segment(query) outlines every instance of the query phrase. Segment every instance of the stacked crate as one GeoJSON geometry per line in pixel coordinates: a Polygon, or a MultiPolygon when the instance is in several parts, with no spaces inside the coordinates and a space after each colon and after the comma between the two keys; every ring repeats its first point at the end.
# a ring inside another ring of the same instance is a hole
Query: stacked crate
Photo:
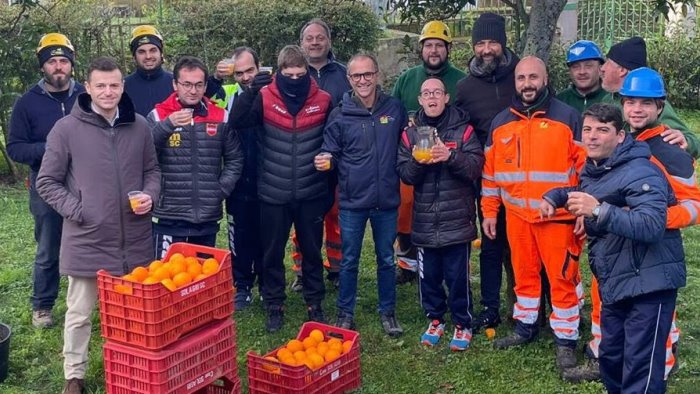
{"type": "Polygon", "coordinates": [[[159,283],[146,285],[127,281],[103,271],[98,272],[98,287],[102,337],[106,339],[103,350],[106,387],[108,394],[134,393],[163,394],[206,393],[219,394],[240,392],[236,358],[237,351],[235,322],[232,318],[233,308],[233,294],[231,256],[230,251],[183,243],[171,244],[164,261],[175,253],[196,257],[201,260],[212,257],[219,261],[219,269],[217,273],[171,292],[159,283]]]}

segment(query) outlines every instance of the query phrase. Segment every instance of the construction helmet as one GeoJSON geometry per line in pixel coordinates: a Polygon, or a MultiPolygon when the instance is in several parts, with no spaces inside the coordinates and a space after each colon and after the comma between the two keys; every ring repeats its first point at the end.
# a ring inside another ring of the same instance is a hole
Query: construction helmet
{"type": "Polygon", "coordinates": [[[605,60],[601,50],[594,42],[586,40],[580,40],[570,46],[567,52],[567,66],[570,66],[574,63],[580,61],[593,59],[597,60],[602,64],[605,60]]]}
{"type": "Polygon", "coordinates": [[[664,99],[666,96],[663,79],[659,73],[652,69],[647,67],[641,67],[629,72],[624,80],[619,92],[620,95],[624,97],[632,97],[651,98],[664,99]]]}
{"type": "Polygon", "coordinates": [[[73,65],[74,61],[74,48],[69,39],[64,35],[60,33],[50,33],[43,35],[36,50],[36,54],[39,61],[39,67],[42,67],[44,63],[52,57],[57,56],[67,57],[73,65]]]}
{"type": "Polygon", "coordinates": [[[134,28],[132,32],[130,43],[130,48],[133,54],[140,45],[148,44],[152,44],[158,47],[162,52],[163,43],[163,39],[160,33],[154,26],[150,25],[141,25],[134,28]]]}
{"type": "Polygon", "coordinates": [[[423,27],[419,39],[419,43],[421,43],[427,39],[440,39],[444,41],[448,44],[452,42],[452,38],[451,33],[449,27],[445,23],[441,21],[434,20],[427,22],[423,27]]]}

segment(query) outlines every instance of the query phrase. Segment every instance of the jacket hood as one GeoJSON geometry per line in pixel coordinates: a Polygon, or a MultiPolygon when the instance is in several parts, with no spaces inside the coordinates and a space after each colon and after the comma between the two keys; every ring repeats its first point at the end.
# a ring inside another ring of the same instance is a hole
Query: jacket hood
{"type": "MultiPolygon", "coordinates": [[[[90,123],[99,127],[109,127],[107,120],[102,116],[94,112],[91,107],[92,101],[91,96],[87,93],[81,93],[73,108],[71,115],[85,122],[90,123]]],[[[119,125],[131,123],[135,121],[135,114],[134,106],[130,98],[126,92],[123,92],[120,100],[118,104],[118,117],[115,122],[115,127],[119,125]]]]}
{"type": "Polygon", "coordinates": [[[502,80],[514,73],[515,68],[520,59],[513,51],[506,47],[504,50],[504,62],[498,65],[492,73],[484,73],[477,65],[476,60],[476,56],[472,56],[468,62],[467,73],[477,78],[483,79],[494,83],[502,80]]]}
{"type": "MultiPolygon", "coordinates": [[[[46,88],[46,81],[43,79],[37,82],[37,83],[33,89],[35,93],[45,95],[51,95],[46,88]]],[[[76,91],[76,86],[79,86],[72,77],[69,83],[68,94],[71,97],[76,91]]]]}
{"type": "MultiPolygon", "coordinates": [[[[468,123],[470,118],[467,112],[458,107],[448,104],[444,109],[445,115],[437,126],[438,134],[442,131],[454,128],[457,128],[468,123]]],[[[419,126],[426,124],[425,119],[427,115],[421,107],[416,114],[416,125],[419,126]]]]}
{"type": "Polygon", "coordinates": [[[606,172],[614,168],[636,159],[649,159],[651,156],[651,152],[647,144],[642,142],[636,141],[628,132],[623,142],[616,147],[611,157],[602,161],[596,165],[590,158],[587,159],[584,171],[587,175],[593,178],[597,178],[601,176],[606,172]]]}

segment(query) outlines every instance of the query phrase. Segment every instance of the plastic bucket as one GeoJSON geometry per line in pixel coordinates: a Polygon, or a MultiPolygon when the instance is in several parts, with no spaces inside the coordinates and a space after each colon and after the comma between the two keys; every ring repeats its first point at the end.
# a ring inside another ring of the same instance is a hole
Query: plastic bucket
{"type": "Polygon", "coordinates": [[[9,326],[0,322],[0,383],[2,383],[6,378],[8,374],[9,360],[10,341],[11,335],[11,330],[9,326]]]}

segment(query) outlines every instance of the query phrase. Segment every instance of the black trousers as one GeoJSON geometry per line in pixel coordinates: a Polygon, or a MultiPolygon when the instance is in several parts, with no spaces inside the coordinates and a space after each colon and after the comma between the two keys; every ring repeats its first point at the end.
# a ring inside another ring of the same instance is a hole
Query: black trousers
{"type": "Polygon", "coordinates": [[[239,289],[251,290],[257,276],[259,288],[263,288],[263,281],[261,276],[262,266],[262,249],[260,241],[260,206],[257,200],[252,201],[237,200],[227,203],[228,210],[228,229],[229,247],[233,255],[233,271],[235,286],[239,289]]]}
{"type": "Polygon", "coordinates": [[[285,251],[292,224],[295,228],[299,247],[304,257],[301,269],[302,270],[303,296],[307,305],[319,305],[325,297],[325,289],[323,279],[323,265],[321,251],[324,217],[329,207],[328,202],[325,198],[279,205],[260,202],[260,239],[263,250],[263,262],[262,275],[264,284],[263,291],[263,298],[267,307],[283,305],[286,298],[285,289],[286,285],[284,261],[285,251]]]}
{"type": "Polygon", "coordinates": [[[667,390],[664,379],[665,357],[665,344],[671,328],[673,313],[675,308],[677,289],[646,294],[611,304],[602,306],[601,319],[602,340],[600,346],[599,360],[601,376],[608,393],[663,393],[667,390]]]}

